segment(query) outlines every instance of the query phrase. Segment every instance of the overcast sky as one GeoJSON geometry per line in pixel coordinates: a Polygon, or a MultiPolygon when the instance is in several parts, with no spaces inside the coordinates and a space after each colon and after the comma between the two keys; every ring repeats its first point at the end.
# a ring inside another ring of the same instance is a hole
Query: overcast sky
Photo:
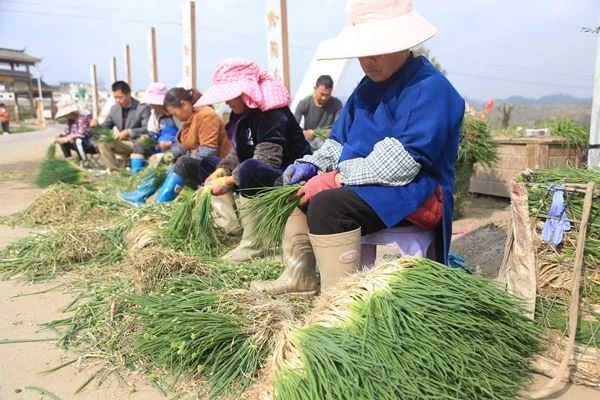
{"type": "MultiPolygon", "coordinates": [[[[579,97],[592,97],[597,41],[597,35],[580,31],[582,27],[600,26],[600,0],[414,0],[415,9],[437,26],[438,34],[425,45],[448,72],[448,77],[461,94],[472,99],[504,98],[513,95],[537,97],[550,94],[564,93],[579,97]]],[[[119,78],[124,78],[124,45],[131,45],[133,81],[135,90],[143,90],[148,83],[147,30],[150,25],[156,27],[159,65],[159,80],[169,86],[175,85],[182,77],[180,16],[184,0],[0,0],[0,47],[26,49],[29,54],[42,58],[41,68],[44,80],[53,85],[61,81],[89,81],[90,64],[97,64],[99,77],[106,84],[110,83],[109,62],[112,56],[117,56],[119,78]]],[[[197,56],[199,89],[204,90],[210,82],[210,74],[215,63],[222,58],[236,56],[254,59],[265,68],[267,59],[264,2],[260,0],[197,0],[197,56]]],[[[288,0],[292,93],[296,90],[319,42],[336,35],[343,26],[344,0],[288,0]]]]}

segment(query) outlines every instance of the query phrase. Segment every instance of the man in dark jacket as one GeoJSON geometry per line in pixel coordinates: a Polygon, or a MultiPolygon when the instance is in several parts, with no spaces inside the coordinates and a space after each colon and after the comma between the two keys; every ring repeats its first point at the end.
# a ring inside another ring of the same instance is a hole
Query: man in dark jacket
{"type": "Polygon", "coordinates": [[[112,130],[115,126],[119,131],[114,142],[110,143],[99,143],[99,149],[103,164],[111,171],[118,171],[123,168],[118,165],[115,154],[119,154],[125,157],[126,161],[125,165],[129,165],[129,157],[133,150],[134,140],[140,136],[147,133],[147,126],[150,115],[150,109],[147,104],[142,104],[131,96],[131,90],[128,84],[123,81],[118,81],[112,84],[112,93],[116,104],[112,106],[107,117],[101,126],[112,130]]]}

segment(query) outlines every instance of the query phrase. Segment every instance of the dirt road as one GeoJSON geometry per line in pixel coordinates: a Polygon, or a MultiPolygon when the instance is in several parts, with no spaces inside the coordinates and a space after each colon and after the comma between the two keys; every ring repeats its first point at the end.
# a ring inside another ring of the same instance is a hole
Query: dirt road
{"type": "MultiPolygon", "coordinates": [[[[76,354],[59,349],[53,341],[0,344],[0,400],[31,400],[50,399],[27,387],[38,387],[49,391],[62,400],[156,400],[165,398],[141,378],[133,376],[128,379],[134,386],[134,392],[120,384],[116,378],[111,377],[99,388],[93,384],[80,394],[74,395],[75,391],[96,371],[93,361],[78,362],[47,375],[40,375],[39,372],[78,358],[76,354]]],[[[42,327],[44,323],[66,316],[58,311],[73,299],[73,295],[60,286],[60,279],[41,284],[29,284],[16,279],[4,281],[0,280],[0,340],[19,340],[53,338],[54,333],[42,327]]],[[[9,178],[16,173],[31,173],[37,170],[53,137],[63,129],[59,126],[54,126],[44,131],[0,137],[0,177],[9,178]]],[[[0,179],[0,215],[9,215],[22,210],[32,203],[41,191],[28,181],[0,179]]],[[[18,238],[30,234],[29,229],[0,225],[0,248],[18,238]]]]}
{"type": "MultiPolygon", "coordinates": [[[[165,398],[138,378],[132,376],[130,381],[135,382],[135,392],[123,387],[115,379],[106,381],[102,387],[89,386],[84,392],[74,395],[77,388],[87,380],[95,369],[76,363],[48,375],[40,375],[39,372],[76,358],[75,354],[58,349],[53,342],[30,342],[15,344],[0,344],[0,400],[38,400],[47,398],[26,387],[38,386],[55,394],[59,399],[90,400],[152,400],[165,398]]],[[[42,324],[64,316],[57,311],[72,299],[73,294],[65,291],[58,279],[38,286],[14,280],[0,281],[0,340],[11,339],[40,339],[52,337],[53,333],[40,327],[42,324]]],[[[7,173],[32,172],[38,168],[52,137],[60,131],[61,127],[55,126],[43,131],[6,137],[0,136],[0,215],[8,215],[26,208],[41,191],[29,182],[7,179],[7,173]]],[[[481,265],[483,274],[493,276],[501,258],[504,239],[502,229],[490,227],[489,222],[505,222],[509,216],[505,201],[476,200],[468,210],[464,218],[456,222],[452,250],[466,257],[468,262],[481,265]]],[[[600,392],[576,385],[569,385],[561,393],[547,399],[580,400],[595,400],[600,398],[600,392]]],[[[29,229],[15,228],[0,225],[0,248],[16,238],[28,235],[29,229]]],[[[539,388],[546,382],[546,378],[536,377],[534,387],[539,388]]]]}

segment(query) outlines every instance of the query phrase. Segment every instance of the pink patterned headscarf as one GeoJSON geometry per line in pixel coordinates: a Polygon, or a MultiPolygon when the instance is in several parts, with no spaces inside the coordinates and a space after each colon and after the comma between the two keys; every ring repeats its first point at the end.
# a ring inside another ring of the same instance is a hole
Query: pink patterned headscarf
{"type": "Polygon", "coordinates": [[[240,96],[243,102],[250,108],[259,108],[262,112],[290,105],[291,100],[289,93],[283,83],[266,72],[261,72],[257,64],[253,61],[240,58],[229,58],[217,63],[212,75],[212,85],[195,104],[195,106],[209,105],[230,100],[240,96]]]}

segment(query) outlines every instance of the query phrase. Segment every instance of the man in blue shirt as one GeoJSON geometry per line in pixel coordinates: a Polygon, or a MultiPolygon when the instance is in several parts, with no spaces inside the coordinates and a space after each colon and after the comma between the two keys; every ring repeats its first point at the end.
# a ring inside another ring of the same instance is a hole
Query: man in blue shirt
{"type": "Polygon", "coordinates": [[[346,9],[346,28],[332,41],[324,59],[358,58],[365,75],[348,100],[329,137],[320,149],[289,166],[284,173],[284,183],[308,182],[299,190],[301,210],[296,210],[287,222],[283,238],[283,250],[286,267],[281,276],[274,282],[254,282],[254,288],[272,293],[312,294],[318,291],[315,264],[319,265],[321,290],[335,285],[340,278],[359,269],[361,236],[387,228],[412,224],[436,231],[436,253],[439,261],[446,262],[451,236],[455,166],[460,130],[464,113],[464,101],[444,76],[424,57],[415,57],[410,50],[432,37],[437,29],[415,11],[410,0],[381,1],[369,0],[349,0],[346,9]]]}

